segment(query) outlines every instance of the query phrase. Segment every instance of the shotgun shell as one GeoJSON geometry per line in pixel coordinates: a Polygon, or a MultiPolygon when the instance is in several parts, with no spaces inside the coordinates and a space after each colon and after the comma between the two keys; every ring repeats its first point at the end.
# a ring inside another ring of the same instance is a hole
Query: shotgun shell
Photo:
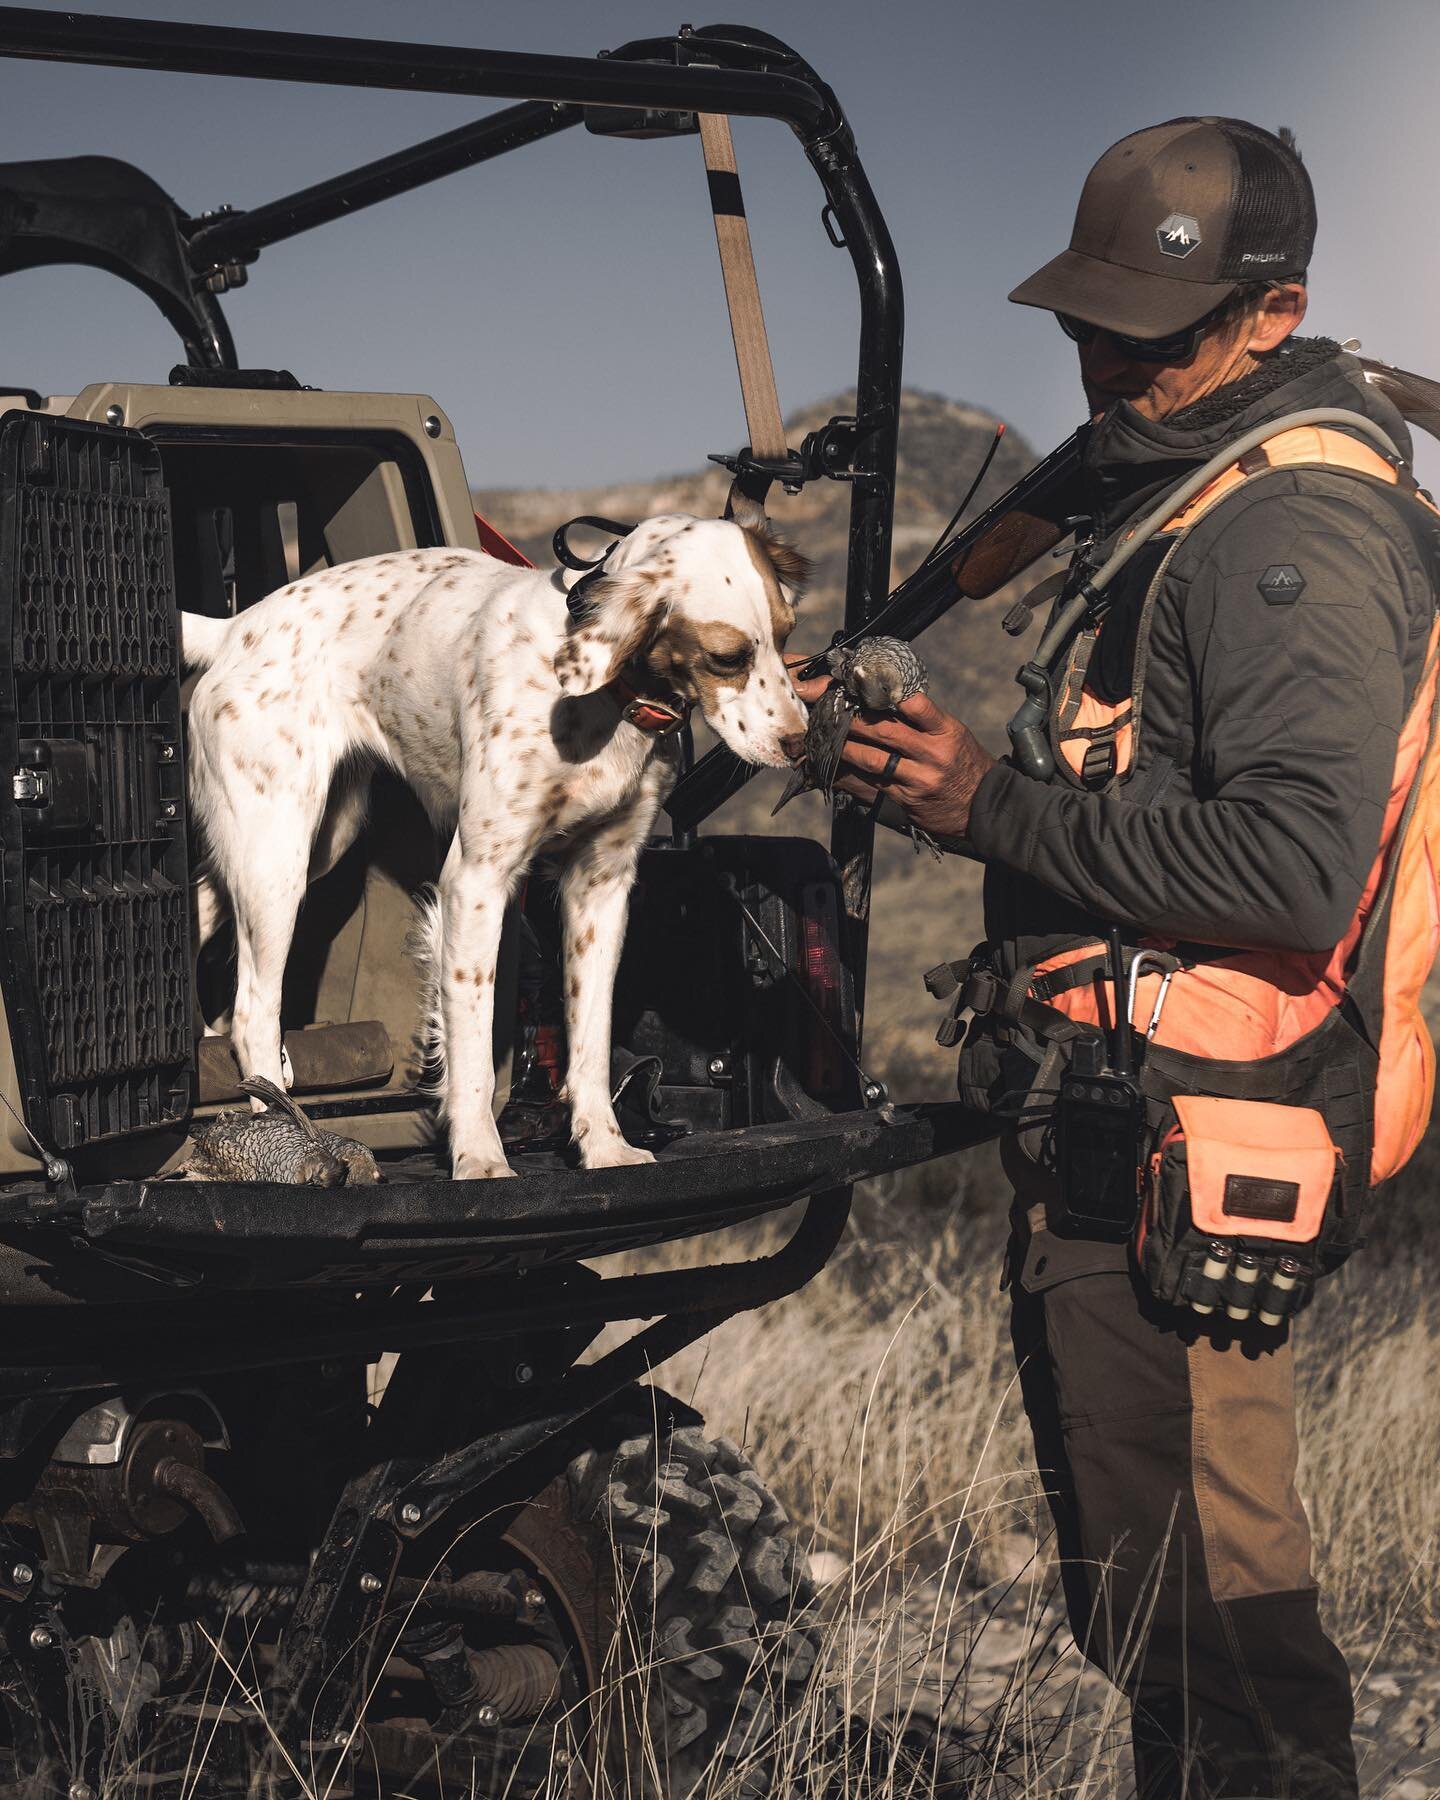
{"type": "MultiPolygon", "coordinates": [[[[1233,1247],[1219,1240],[1211,1242],[1207,1247],[1206,1259],[1202,1267],[1202,1279],[1209,1284],[1218,1284],[1222,1279],[1228,1267],[1233,1247]]],[[[1192,1298],[1191,1307],[1197,1314],[1208,1315],[1215,1311],[1215,1302],[1203,1302],[1192,1298]]]]}
{"type": "Polygon", "coordinates": [[[1282,1257],[1270,1276],[1266,1296],[1267,1304],[1258,1314],[1259,1321],[1267,1326],[1273,1327],[1281,1324],[1284,1316],[1284,1302],[1297,1285],[1301,1272],[1301,1265],[1294,1258],[1282,1257]]]}
{"type": "Polygon", "coordinates": [[[1235,1258],[1231,1275],[1233,1299],[1225,1306],[1227,1317],[1236,1322],[1242,1322],[1250,1316],[1254,1306],[1256,1285],[1259,1277],[1259,1260],[1254,1254],[1242,1251],[1235,1258]]]}

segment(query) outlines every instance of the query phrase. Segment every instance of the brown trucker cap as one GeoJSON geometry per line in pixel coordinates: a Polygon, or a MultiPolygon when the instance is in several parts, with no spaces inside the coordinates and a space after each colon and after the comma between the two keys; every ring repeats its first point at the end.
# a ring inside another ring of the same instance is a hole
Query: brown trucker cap
{"type": "Polygon", "coordinates": [[[1227,298],[1243,282],[1296,278],[1308,269],[1317,221],[1311,182],[1295,149],[1279,137],[1245,121],[1214,117],[1180,118],[1131,134],[1108,149],[1090,171],[1079,202],[1070,247],[1011,292],[1011,301],[1073,316],[1100,327],[1140,338],[1157,338],[1186,329],[1227,298]]]}

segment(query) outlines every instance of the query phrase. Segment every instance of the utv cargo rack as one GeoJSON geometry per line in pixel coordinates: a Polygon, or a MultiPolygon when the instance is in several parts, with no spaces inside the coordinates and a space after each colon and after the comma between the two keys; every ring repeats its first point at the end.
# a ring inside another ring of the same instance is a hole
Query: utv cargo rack
{"type": "Polygon", "coordinates": [[[979,1144],[992,1134],[988,1120],[954,1102],[857,1113],[681,1140],[649,1166],[591,1172],[555,1167],[509,1182],[441,1181],[422,1163],[391,1165],[385,1185],[356,1191],[201,1183],[117,1183],[58,1196],[11,1196],[0,1202],[0,1243],[26,1245],[25,1282],[6,1308],[8,1350],[0,1351],[0,1397],[37,1391],[82,1391],[100,1381],[140,1381],[174,1357],[172,1333],[184,1333],[186,1367],[209,1373],[460,1341],[544,1338],[613,1321],[668,1315],[673,1352],[727,1316],[794,1292],[823,1267],[847,1223],[850,1184],[979,1144]],[[603,1277],[578,1261],[720,1230],[802,1201],[809,1201],[783,1248],[752,1261],[603,1277]],[[112,1322],[138,1304],[163,1305],[163,1329],[137,1343],[112,1322]],[[54,1327],[63,1316],[63,1352],[54,1356],[54,1327]]]}

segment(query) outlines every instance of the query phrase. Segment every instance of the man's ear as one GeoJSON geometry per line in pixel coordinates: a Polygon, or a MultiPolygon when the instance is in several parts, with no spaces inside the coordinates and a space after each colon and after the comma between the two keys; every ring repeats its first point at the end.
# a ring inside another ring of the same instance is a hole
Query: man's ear
{"type": "Polygon", "coordinates": [[[1302,323],[1307,309],[1308,297],[1305,285],[1299,282],[1288,282],[1267,291],[1251,324],[1246,349],[1253,354],[1266,354],[1275,349],[1302,323]]]}
{"type": "Polygon", "coordinates": [[[640,567],[610,574],[588,590],[589,606],[580,620],[572,622],[553,663],[554,673],[564,694],[574,697],[596,692],[615,678],[627,663],[640,655],[653,639],[661,624],[665,610],[662,582],[657,572],[640,567]]]}

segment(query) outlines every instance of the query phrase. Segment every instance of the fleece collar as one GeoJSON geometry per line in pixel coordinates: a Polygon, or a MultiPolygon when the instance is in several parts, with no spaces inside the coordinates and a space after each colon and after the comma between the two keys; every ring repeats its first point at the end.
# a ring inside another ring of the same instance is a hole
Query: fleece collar
{"type": "Polygon", "coordinates": [[[1294,338],[1251,373],[1162,421],[1145,420],[1128,402],[1120,401],[1084,431],[1082,464],[1088,511],[1095,517],[1102,542],[1137,514],[1159,503],[1165,493],[1250,428],[1296,411],[1325,405],[1355,411],[1380,424],[1408,459],[1411,441],[1403,419],[1388,399],[1366,382],[1358,359],[1325,338],[1294,338]]]}

